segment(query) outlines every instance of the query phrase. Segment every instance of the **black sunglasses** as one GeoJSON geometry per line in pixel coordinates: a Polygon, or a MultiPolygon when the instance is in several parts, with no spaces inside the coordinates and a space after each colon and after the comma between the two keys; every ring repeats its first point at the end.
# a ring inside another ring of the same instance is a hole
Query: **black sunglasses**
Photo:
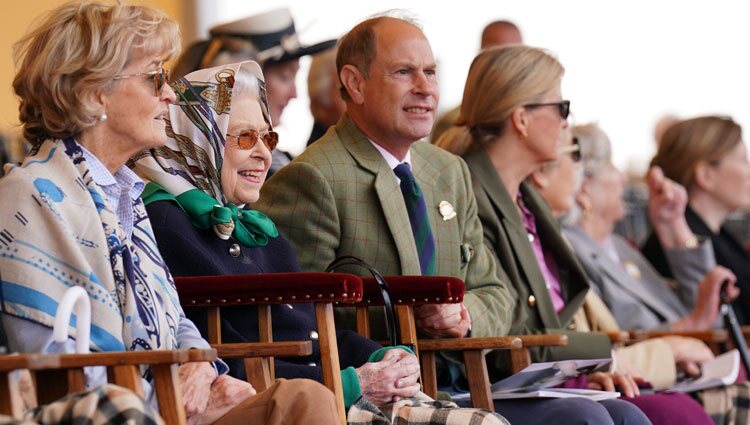
{"type": "Polygon", "coordinates": [[[150,76],[154,83],[155,95],[156,97],[160,97],[162,89],[164,84],[168,83],[169,77],[169,71],[163,67],[157,70],[145,72],[134,74],[124,75],[120,75],[113,78],[113,80],[117,80],[125,78],[135,77],[147,75],[150,76]]]}
{"type": "Polygon", "coordinates": [[[562,119],[567,119],[569,115],[570,111],[570,100],[564,100],[559,102],[545,103],[536,103],[524,105],[525,108],[535,108],[549,106],[557,106],[559,110],[560,115],[562,119]]]}
{"type": "Polygon", "coordinates": [[[269,152],[272,152],[277,146],[279,139],[278,133],[271,131],[262,134],[253,129],[245,130],[239,135],[234,135],[226,134],[227,138],[237,139],[239,148],[243,150],[248,150],[253,148],[259,140],[262,140],[269,152]]]}

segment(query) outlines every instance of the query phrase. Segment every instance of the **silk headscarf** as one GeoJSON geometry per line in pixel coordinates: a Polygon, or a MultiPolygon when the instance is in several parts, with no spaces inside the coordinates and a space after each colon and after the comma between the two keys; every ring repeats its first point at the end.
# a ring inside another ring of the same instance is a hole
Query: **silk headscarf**
{"type": "Polygon", "coordinates": [[[248,61],[195,71],[172,83],[178,101],[169,107],[169,118],[167,125],[168,142],[165,146],[144,152],[134,158],[135,171],[148,181],[143,197],[146,204],[161,200],[176,201],[190,218],[193,225],[203,230],[212,229],[219,238],[227,239],[231,236],[244,246],[255,247],[266,245],[269,239],[278,236],[278,231],[272,221],[265,215],[255,210],[241,208],[229,202],[224,195],[221,184],[221,173],[231,110],[233,93],[242,91],[243,95],[257,95],[264,119],[271,128],[271,121],[266,98],[265,84],[261,70],[257,63],[248,61]],[[240,86],[252,84],[257,81],[257,88],[240,86]]]}

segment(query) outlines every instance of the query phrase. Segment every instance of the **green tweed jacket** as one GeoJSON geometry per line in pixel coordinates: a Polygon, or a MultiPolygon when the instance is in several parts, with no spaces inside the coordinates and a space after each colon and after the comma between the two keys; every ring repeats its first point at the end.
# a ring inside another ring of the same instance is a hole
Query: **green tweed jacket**
{"type": "MultiPolygon", "coordinates": [[[[332,260],[342,255],[353,255],[366,261],[384,275],[417,275],[421,274],[418,256],[404,201],[394,173],[381,155],[346,115],[339,122],[295,160],[275,173],[262,189],[260,199],[254,207],[272,218],[280,230],[291,242],[299,258],[302,269],[308,271],[323,271],[332,260]]],[[[479,337],[506,335],[509,329],[513,302],[505,285],[498,277],[494,260],[482,240],[483,236],[467,167],[459,157],[426,143],[418,142],[410,148],[413,172],[423,192],[436,245],[437,263],[436,275],[461,277],[468,287],[464,302],[472,318],[472,335],[479,337]],[[441,201],[447,201],[455,208],[456,216],[445,221],[437,209],[441,201]]],[[[350,272],[362,274],[362,270],[350,272]]]]}
{"type": "Polygon", "coordinates": [[[532,361],[549,361],[580,358],[608,358],[612,350],[608,337],[601,334],[575,332],[572,323],[573,314],[582,306],[589,284],[584,270],[561,235],[561,230],[542,197],[525,182],[521,187],[521,194],[524,204],[535,216],[537,229],[542,245],[553,254],[557,262],[562,293],[566,305],[559,314],[555,312],[548,290],[514,200],[510,196],[489,158],[483,150],[477,149],[466,154],[464,158],[471,172],[473,188],[477,198],[478,212],[484,231],[484,241],[496,255],[498,278],[507,283],[516,303],[510,334],[565,333],[570,337],[568,347],[532,351],[532,361]]]}

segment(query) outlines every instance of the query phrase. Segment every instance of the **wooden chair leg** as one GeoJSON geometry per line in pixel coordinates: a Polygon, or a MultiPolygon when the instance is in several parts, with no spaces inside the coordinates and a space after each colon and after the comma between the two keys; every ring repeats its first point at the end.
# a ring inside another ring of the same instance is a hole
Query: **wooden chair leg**
{"type": "Polygon", "coordinates": [[[424,351],[420,353],[421,374],[422,384],[422,390],[425,394],[434,399],[437,398],[437,379],[435,357],[435,352],[431,351],[424,351]]]}
{"type": "Polygon", "coordinates": [[[464,352],[464,360],[471,397],[473,407],[484,409],[494,412],[494,408],[485,358],[482,350],[468,350],[464,352]]]}
{"type": "Polygon", "coordinates": [[[244,363],[247,380],[256,390],[258,393],[270,387],[273,383],[273,379],[270,374],[270,368],[268,362],[268,358],[245,358],[244,363]]]}
{"type": "Polygon", "coordinates": [[[68,392],[78,392],[86,390],[86,380],[84,370],[83,368],[72,368],[68,370],[68,392]]]}
{"type": "Polygon", "coordinates": [[[396,313],[398,318],[400,331],[402,340],[401,343],[407,345],[413,346],[415,349],[415,353],[418,353],[416,323],[415,323],[413,306],[407,305],[396,305],[396,313]]]}
{"type": "MultiPolygon", "coordinates": [[[[273,342],[272,320],[271,311],[271,306],[267,305],[262,305],[257,307],[259,334],[259,342],[273,342]]],[[[275,378],[275,366],[273,357],[264,358],[263,364],[268,368],[267,373],[271,380],[271,383],[275,378]]]]}
{"type": "Polygon", "coordinates": [[[328,303],[316,303],[315,308],[319,337],[320,353],[322,362],[323,376],[324,384],[336,395],[336,399],[341,425],[346,425],[346,414],[343,396],[343,388],[341,378],[337,343],[332,304],[328,303]]]}
{"type": "Polygon", "coordinates": [[[129,389],[141,397],[145,397],[144,390],[142,384],[140,370],[137,366],[131,365],[123,365],[119,366],[108,367],[108,378],[109,382],[129,389]]]}
{"type": "Polygon", "coordinates": [[[22,412],[22,402],[17,384],[12,381],[11,374],[14,372],[0,372],[0,414],[10,416],[16,419],[20,419],[22,412]]]}
{"type": "Polygon", "coordinates": [[[211,344],[222,344],[221,331],[221,326],[220,307],[212,307],[207,309],[208,341],[211,344]]]}
{"type": "Polygon", "coordinates": [[[356,309],[356,321],[357,333],[361,336],[365,338],[370,338],[370,328],[369,311],[368,307],[357,306],[356,309]]]}
{"type": "Polygon", "coordinates": [[[531,361],[529,352],[527,348],[521,348],[519,349],[511,349],[509,353],[511,365],[511,372],[515,373],[519,372],[530,365],[531,361]]]}
{"type": "Polygon", "coordinates": [[[186,418],[184,404],[181,393],[176,365],[153,365],[152,370],[154,381],[154,386],[161,415],[167,425],[186,425],[186,418]]]}

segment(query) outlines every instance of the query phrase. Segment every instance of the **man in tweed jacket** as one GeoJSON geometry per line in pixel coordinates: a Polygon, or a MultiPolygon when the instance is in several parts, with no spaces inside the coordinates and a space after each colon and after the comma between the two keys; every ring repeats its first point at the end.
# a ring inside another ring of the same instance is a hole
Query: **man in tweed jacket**
{"type": "MultiPolygon", "coordinates": [[[[270,216],[294,246],[304,271],[322,271],[334,259],[345,254],[360,257],[385,275],[420,275],[421,271],[418,253],[402,193],[393,169],[400,163],[407,162],[423,194],[436,248],[436,275],[454,276],[465,280],[467,291],[463,304],[430,305],[417,308],[417,326],[425,333],[436,336],[503,336],[509,330],[514,303],[505,284],[497,278],[495,262],[484,243],[469,172],[462,159],[429,144],[417,141],[431,133],[438,96],[434,60],[429,43],[418,27],[402,19],[381,17],[367,20],[353,28],[340,42],[337,65],[348,112],[338,123],[294,161],[279,170],[263,187],[259,201],[254,207],[270,216]]],[[[622,414],[609,413],[601,404],[585,399],[496,400],[495,409],[512,423],[531,425],[551,423],[562,424],[632,424],[649,422],[637,409],[622,409],[622,414]]]]}
{"type": "Polygon", "coordinates": [[[304,271],[322,271],[334,259],[343,255],[352,255],[363,259],[384,275],[421,275],[419,258],[399,182],[392,169],[401,162],[408,162],[423,193],[436,248],[436,275],[459,277],[467,283],[467,293],[462,304],[431,305],[417,309],[418,323],[422,331],[431,335],[461,337],[469,334],[479,337],[503,335],[508,332],[513,304],[505,285],[496,277],[495,264],[484,243],[468,169],[460,158],[419,140],[431,131],[438,98],[435,64],[429,44],[419,28],[404,20],[382,17],[366,21],[354,28],[341,42],[337,62],[343,85],[342,94],[347,102],[348,113],[317,142],[290,164],[278,171],[264,186],[256,208],[270,216],[295,248],[304,271]],[[371,47],[377,52],[365,69],[362,46],[367,44],[368,36],[378,40],[371,47]]]}

